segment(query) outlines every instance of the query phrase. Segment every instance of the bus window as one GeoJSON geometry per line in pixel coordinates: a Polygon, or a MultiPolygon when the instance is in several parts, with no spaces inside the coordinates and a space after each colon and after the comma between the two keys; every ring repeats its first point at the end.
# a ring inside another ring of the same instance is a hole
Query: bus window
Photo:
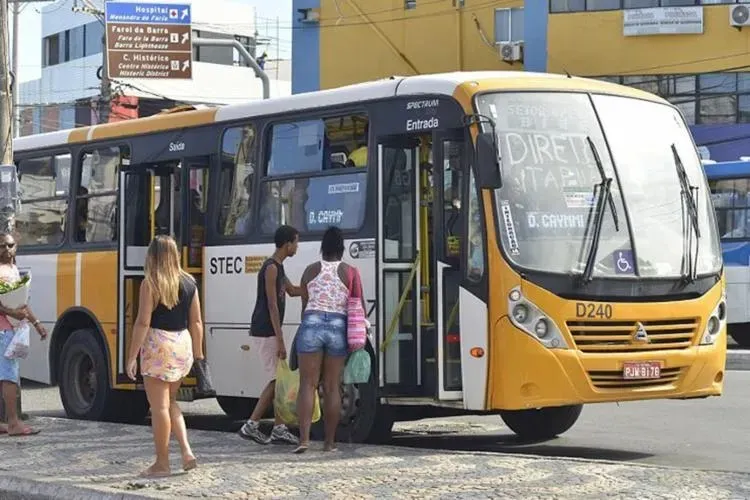
{"type": "Polygon", "coordinates": [[[277,125],[272,128],[271,148],[268,166],[268,176],[263,182],[260,190],[261,204],[259,216],[261,233],[271,234],[282,224],[292,225],[302,232],[322,232],[333,224],[344,230],[357,230],[364,223],[367,186],[367,160],[367,119],[363,114],[338,117],[277,125]],[[274,179],[275,176],[301,174],[309,175],[290,179],[274,179]],[[340,170],[341,174],[330,175],[332,170],[340,170]],[[352,158],[350,153],[360,151],[352,158]]]}
{"type": "Polygon", "coordinates": [[[252,193],[257,151],[255,126],[246,125],[226,130],[222,143],[220,186],[220,198],[221,208],[219,212],[218,228],[220,233],[225,236],[234,236],[247,234],[251,227],[252,193]]]}
{"type": "Polygon", "coordinates": [[[87,243],[115,241],[117,237],[116,231],[115,214],[117,203],[117,192],[118,180],[122,159],[129,157],[128,148],[108,147],[86,152],[82,155],[79,181],[76,196],[76,202],[74,240],[80,243],[87,243]]]}
{"type": "Polygon", "coordinates": [[[468,249],[467,276],[470,280],[479,281],[484,274],[484,244],[481,220],[481,205],[478,190],[475,183],[474,170],[470,170],[469,182],[468,225],[468,249]]]}
{"type": "Polygon", "coordinates": [[[367,145],[369,129],[367,116],[358,114],[274,125],[271,131],[271,154],[269,158],[267,172],[269,176],[279,176],[318,172],[322,170],[349,168],[361,168],[367,166],[367,145]]]}
{"type": "Polygon", "coordinates": [[[750,216],[750,179],[736,179],[714,180],[710,182],[710,186],[715,209],[719,233],[722,239],[743,239],[750,238],[750,228],[748,224],[750,216]]]}
{"type": "Polygon", "coordinates": [[[65,215],[67,211],[69,186],[64,186],[66,173],[68,181],[71,158],[70,153],[53,156],[24,160],[18,162],[18,169],[20,188],[21,210],[16,219],[16,226],[19,236],[19,246],[59,245],[63,240],[65,215]],[[58,171],[63,179],[58,181],[58,171]]]}
{"type": "Polygon", "coordinates": [[[261,231],[266,234],[273,234],[279,225],[286,224],[291,225],[302,232],[323,232],[330,226],[334,225],[345,231],[359,229],[364,222],[367,187],[367,172],[347,172],[340,175],[304,178],[281,181],[265,181],[261,190],[261,208],[260,217],[261,231]]]}

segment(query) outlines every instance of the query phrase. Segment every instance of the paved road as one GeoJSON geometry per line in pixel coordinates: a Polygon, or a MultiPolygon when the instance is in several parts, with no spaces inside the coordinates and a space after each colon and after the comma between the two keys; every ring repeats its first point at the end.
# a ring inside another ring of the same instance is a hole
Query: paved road
{"type": "MultiPolygon", "coordinates": [[[[543,443],[520,443],[496,416],[445,418],[398,424],[393,444],[400,446],[469,451],[480,450],[494,452],[529,454],[540,456],[588,458],[709,470],[750,472],[750,449],[747,436],[750,411],[750,371],[734,371],[727,374],[724,396],[704,400],[682,401],[657,401],[633,403],[592,405],[585,407],[579,422],[561,438],[543,443]]],[[[227,419],[213,400],[184,404],[189,426],[194,429],[235,431],[240,424],[227,419]]],[[[28,387],[24,392],[24,410],[34,416],[64,416],[56,388],[28,387]]]]}
{"type": "MultiPolygon", "coordinates": [[[[262,446],[244,441],[229,433],[192,430],[189,437],[200,466],[189,473],[175,473],[170,479],[141,480],[135,475],[148,465],[153,456],[150,430],[145,426],[128,426],[41,417],[34,422],[45,430],[40,435],[23,438],[0,437],[0,499],[9,500],[32,498],[61,500],[159,498],[228,498],[237,499],[282,498],[392,498],[415,499],[432,498],[450,500],[468,498],[549,498],[578,500],[600,498],[728,499],[747,498],[750,493],[750,474],[696,471],[618,463],[476,452],[464,453],[386,446],[340,445],[338,453],[324,453],[317,442],[305,455],[292,455],[290,445],[262,446]]],[[[173,449],[173,472],[180,467],[179,457],[173,449]]]]}

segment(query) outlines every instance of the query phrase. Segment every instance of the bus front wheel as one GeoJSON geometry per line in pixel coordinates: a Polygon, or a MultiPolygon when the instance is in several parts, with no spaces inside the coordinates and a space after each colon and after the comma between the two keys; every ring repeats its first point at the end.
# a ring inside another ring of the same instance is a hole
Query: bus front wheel
{"type": "Polygon", "coordinates": [[[549,439],[564,433],[572,427],[580,416],[583,406],[579,405],[570,405],[572,406],[551,407],[523,410],[506,410],[500,412],[502,420],[516,434],[523,439],[534,440],[549,439]]]}

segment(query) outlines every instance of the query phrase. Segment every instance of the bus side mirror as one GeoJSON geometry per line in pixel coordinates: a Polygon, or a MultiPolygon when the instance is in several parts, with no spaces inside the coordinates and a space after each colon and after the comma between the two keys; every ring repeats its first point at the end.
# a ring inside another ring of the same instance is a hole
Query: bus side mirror
{"type": "Polygon", "coordinates": [[[477,171],[477,183],[480,188],[495,189],[502,187],[502,182],[500,169],[499,154],[495,140],[495,135],[491,132],[487,132],[478,134],[475,155],[477,171]]]}

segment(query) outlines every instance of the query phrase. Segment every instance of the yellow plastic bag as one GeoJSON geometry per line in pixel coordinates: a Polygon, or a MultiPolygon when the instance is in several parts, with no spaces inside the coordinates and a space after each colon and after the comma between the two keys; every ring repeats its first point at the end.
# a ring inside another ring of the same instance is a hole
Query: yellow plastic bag
{"type": "MultiPolygon", "coordinates": [[[[300,384],[299,370],[291,371],[286,360],[280,360],[277,365],[275,386],[274,407],[276,413],[286,425],[298,426],[297,403],[297,396],[300,384]]],[[[312,422],[314,423],[320,420],[321,416],[320,406],[318,392],[315,390],[313,407],[312,422]]]]}

